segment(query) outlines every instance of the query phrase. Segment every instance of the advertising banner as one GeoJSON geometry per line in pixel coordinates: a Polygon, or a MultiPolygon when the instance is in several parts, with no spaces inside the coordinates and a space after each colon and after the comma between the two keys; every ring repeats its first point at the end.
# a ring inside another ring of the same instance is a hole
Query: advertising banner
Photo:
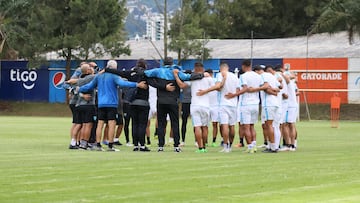
{"type": "Polygon", "coordinates": [[[48,97],[49,87],[47,82],[49,77],[48,74],[47,67],[43,66],[36,69],[27,69],[27,61],[1,61],[1,74],[0,95],[0,99],[4,100],[21,101],[43,101],[48,102],[48,97]]]}
{"type": "Polygon", "coordinates": [[[360,104],[360,58],[349,58],[349,69],[348,86],[349,90],[348,93],[348,97],[349,103],[356,104],[360,104]]]}
{"type": "Polygon", "coordinates": [[[302,58],[296,59],[283,59],[284,66],[290,68],[290,71],[293,71],[297,73],[297,81],[298,87],[301,91],[300,98],[300,102],[304,102],[305,100],[309,103],[330,103],[331,97],[333,97],[336,92],[341,98],[341,103],[348,103],[348,58],[308,58],[310,59],[302,58]]]}

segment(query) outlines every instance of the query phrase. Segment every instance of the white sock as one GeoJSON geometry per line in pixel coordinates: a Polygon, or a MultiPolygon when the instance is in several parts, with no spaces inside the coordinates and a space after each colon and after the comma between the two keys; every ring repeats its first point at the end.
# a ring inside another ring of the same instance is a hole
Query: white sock
{"type": "Polygon", "coordinates": [[[252,143],[251,143],[253,146],[254,148],[256,145],[256,141],[252,141],[252,143]]]}
{"type": "Polygon", "coordinates": [[[275,143],[270,143],[270,149],[274,151],[276,150],[276,148],[275,145],[276,147],[275,143]]]}
{"type": "Polygon", "coordinates": [[[77,145],[76,144],[76,140],[72,138],[71,141],[70,145],[71,144],[73,146],[77,145]]]}
{"type": "Polygon", "coordinates": [[[119,142],[119,138],[114,138],[114,142],[119,142]]]}
{"type": "Polygon", "coordinates": [[[253,144],[251,143],[252,144],[248,144],[248,149],[252,149],[253,148],[253,144]]]}

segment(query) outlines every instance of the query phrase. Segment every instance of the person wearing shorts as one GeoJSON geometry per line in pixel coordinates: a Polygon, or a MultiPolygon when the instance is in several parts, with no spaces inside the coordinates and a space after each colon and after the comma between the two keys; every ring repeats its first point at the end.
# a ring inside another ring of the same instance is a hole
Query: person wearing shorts
{"type": "Polygon", "coordinates": [[[226,98],[226,94],[231,93],[235,93],[238,86],[238,80],[237,76],[233,73],[229,72],[229,67],[227,63],[220,63],[220,74],[217,74],[216,81],[215,85],[207,89],[199,91],[197,95],[203,95],[211,91],[219,90],[220,98],[219,107],[220,129],[221,133],[223,137],[223,149],[219,152],[223,152],[227,153],[231,151],[231,146],[234,138],[235,132],[235,126],[237,118],[236,114],[237,112],[237,97],[230,98],[226,98]]]}
{"type": "MultiPolygon", "coordinates": [[[[210,100],[210,104],[209,102],[210,108],[210,120],[212,124],[212,142],[211,146],[214,147],[218,146],[216,143],[217,136],[218,132],[219,116],[219,95],[218,91],[213,91],[208,93],[210,100]]],[[[209,70],[204,71],[209,73],[213,81],[213,84],[215,84],[215,78],[213,78],[213,72],[211,69],[207,69],[209,70]]]]}
{"type": "Polygon", "coordinates": [[[295,148],[296,143],[295,142],[297,134],[296,132],[297,132],[295,124],[296,122],[298,110],[298,105],[296,97],[297,88],[296,86],[295,79],[291,79],[288,85],[288,96],[289,94],[288,103],[288,108],[286,114],[286,119],[285,121],[289,131],[289,144],[288,146],[290,151],[296,151],[296,146],[295,148]]]}
{"type": "MultiPolygon", "coordinates": [[[[87,92],[97,87],[98,89],[98,123],[96,135],[96,141],[97,143],[96,150],[103,151],[103,149],[100,142],[105,121],[108,121],[109,128],[108,133],[109,144],[108,145],[108,151],[120,151],[113,146],[114,138],[116,123],[116,119],[118,103],[118,97],[117,86],[124,87],[138,87],[146,89],[147,85],[143,82],[137,83],[133,82],[125,81],[119,77],[113,74],[105,72],[96,76],[91,82],[79,88],[79,92],[87,92]]],[[[117,62],[114,60],[109,60],[107,64],[107,68],[117,69],[117,62]]]]}
{"type": "Polygon", "coordinates": [[[274,75],[270,74],[272,73],[264,72],[263,66],[258,66],[254,68],[254,71],[260,75],[264,83],[268,83],[269,87],[265,90],[261,92],[262,109],[261,116],[264,123],[264,132],[266,139],[268,139],[270,143],[268,148],[262,152],[269,153],[276,153],[278,150],[278,146],[276,146],[275,141],[276,140],[274,132],[273,121],[276,119],[280,119],[279,99],[277,97],[278,92],[280,91],[279,88],[280,84],[274,75]]]}
{"type": "MultiPolygon", "coordinates": [[[[185,89],[191,87],[191,102],[190,109],[194,131],[196,141],[198,145],[198,150],[195,152],[202,153],[207,152],[206,148],[206,144],[208,135],[209,112],[210,104],[210,99],[209,94],[205,94],[201,96],[197,96],[197,91],[205,88],[206,89],[214,85],[213,79],[209,77],[202,78],[201,80],[197,80],[190,82],[183,83],[178,76],[178,70],[173,70],[176,81],[180,88],[185,89]]],[[[194,66],[194,73],[204,73],[204,68],[202,63],[196,62],[194,66]]]]}
{"type": "Polygon", "coordinates": [[[260,99],[259,98],[259,91],[267,89],[268,84],[263,81],[260,75],[252,71],[251,64],[251,60],[247,59],[242,62],[242,69],[244,73],[240,76],[239,81],[239,87],[235,94],[229,94],[228,97],[231,98],[234,96],[241,96],[240,101],[239,99],[240,111],[239,118],[241,126],[240,128],[245,136],[248,145],[247,152],[252,153],[257,152],[256,137],[256,133],[254,125],[258,120],[260,99]]]}

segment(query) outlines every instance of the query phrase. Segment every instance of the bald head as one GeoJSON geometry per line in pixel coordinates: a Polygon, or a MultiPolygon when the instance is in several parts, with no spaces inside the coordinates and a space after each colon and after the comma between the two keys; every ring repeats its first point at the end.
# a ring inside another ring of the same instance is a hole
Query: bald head
{"type": "Polygon", "coordinates": [[[83,63],[85,64],[82,64],[80,68],[81,68],[81,73],[84,74],[88,74],[90,68],[89,64],[83,63]]]}

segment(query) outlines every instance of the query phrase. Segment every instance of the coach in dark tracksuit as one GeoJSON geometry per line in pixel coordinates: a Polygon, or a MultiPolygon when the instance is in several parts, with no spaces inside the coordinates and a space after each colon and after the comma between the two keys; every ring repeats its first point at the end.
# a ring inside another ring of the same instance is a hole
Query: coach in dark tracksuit
{"type": "MultiPolygon", "coordinates": [[[[148,100],[149,98],[149,92],[148,88],[146,89],[137,88],[135,93],[133,97],[130,102],[130,114],[132,121],[132,134],[134,147],[134,151],[141,151],[145,152],[150,151],[145,145],[145,132],[147,125],[148,120],[148,116],[150,108],[148,100]]],[[[147,82],[147,78],[144,74],[144,70],[147,68],[145,59],[139,59],[135,67],[128,71],[119,71],[112,69],[107,69],[104,71],[116,74],[133,82],[138,82],[145,81],[148,83],[152,82],[147,82]]]]}
{"type": "MultiPolygon", "coordinates": [[[[164,61],[164,66],[158,68],[145,71],[145,75],[150,78],[158,78],[160,84],[149,84],[157,88],[157,109],[158,129],[158,133],[159,145],[158,152],[162,152],[164,150],[165,138],[165,132],[166,120],[167,114],[169,114],[171,123],[171,128],[173,132],[174,138],[174,152],[181,152],[181,149],[179,147],[180,142],[179,127],[179,115],[178,100],[180,93],[180,89],[176,82],[175,77],[174,79],[173,71],[175,68],[179,69],[179,67],[173,64],[173,60],[171,57],[167,57],[164,61]],[[166,88],[168,84],[175,86],[175,91],[167,91],[166,88]],[[162,83],[165,82],[165,84],[162,83]]],[[[186,74],[182,72],[179,72],[179,78],[184,81],[200,79],[204,77],[204,75],[198,73],[186,74]]]]}

